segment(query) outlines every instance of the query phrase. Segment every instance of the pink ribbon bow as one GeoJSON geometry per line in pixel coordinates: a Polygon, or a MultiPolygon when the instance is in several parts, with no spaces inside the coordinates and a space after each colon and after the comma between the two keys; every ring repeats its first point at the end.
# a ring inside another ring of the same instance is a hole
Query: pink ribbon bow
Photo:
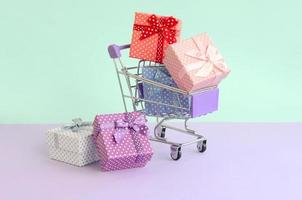
{"type": "Polygon", "coordinates": [[[204,41],[199,41],[199,42],[194,38],[192,38],[197,48],[197,50],[191,50],[186,52],[185,55],[189,56],[198,60],[197,62],[194,62],[185,66],[179,73],[179,77],[182,78],[185,74],[194,70],[198,69],[194,74],[199,77],[207,77],[214,69],[215,68],[221,71],[226,72],[227,72],[227,69],[225,65],[224,60],[222,56],[219,52],[217,48],[210,43],[210,44],[206,45],[204,41]]]}
{"type": "Polygon", "coordinates": [[[129,132],[132,131],[139,134],[147,135],[148,131],[148,127],[145,125],[146,121],[144,116],[142,115],[138,116],[140,117],[135,118],[127,116],[126,119],[120,119],[116,121],[115,122],[115,128],[116,130],[113,136],[116,143],[120,143],[129,132]]]}

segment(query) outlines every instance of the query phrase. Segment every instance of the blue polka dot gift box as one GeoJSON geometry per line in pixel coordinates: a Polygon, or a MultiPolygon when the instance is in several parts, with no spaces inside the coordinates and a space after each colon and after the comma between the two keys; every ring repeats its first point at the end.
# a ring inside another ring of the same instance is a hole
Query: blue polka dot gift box
{"type": "MultiPolygon", "coordinates": [[[[188,95],[177,93],[167,89],[153,85],[149,83],[143,82],[145,83],[139,83],[138,88],[139,94],[140,92],[140,97],[144,99],[144,104],[145,108],[144,111],[146,115],[162,117],[173,116],[181,116],[185,118],[196,117],[204,115],[218,110],[218,105],[219,89],[215,88],[195,92],[188,95]]],[[[151,66],[149,67],[143,67],[142,72],[144,78],[169,86],[176,88],[178,88],[168,71],[164,66],[151,66]]]]}
{"type": "Polygon", "coordinates": [[[80,167],[97,161],[99,160],[93,140],[93,129],[91,123],[84,122],[80,119],[74,119],[72,124],[66,125],[62,127],[55,128],[48,131],[47,135],[48,153],[50,158],[56,160],[60,161],[80,167]]]}
{"type": "Polygon", "coordinates": [[[147,121],[144,114],[140,112],[129,112],[127,113],[108,114],[100,115],[96,116],[93,124],[94,130],[93,129],[94,134],[93,135],[96,146],[97,151],[100,158],[100,166],[103,171],[109,171],[133,168],[143,167],[152,159],[153,151],[149,141],[148,135],[149,131],[146,123],[147,121]]]}
{"type": "MultiPolygon", "coordinates": [[[[180,115],[189,115],[190,100],[187,96],[162,88],[147,83],[143,83],[142,93],[145,100],[145,115],[155,116],[180,115]],[[176,108],[180,106],[182,108],[176,108]],[[187,109],[180,109],[185,108],[187,109]]],[[[177,87],[166,68],[160,66],[158,67],[143,67],[142,72],[144,78],[160,83],[173,87],[177,88],[177,87]]]]}

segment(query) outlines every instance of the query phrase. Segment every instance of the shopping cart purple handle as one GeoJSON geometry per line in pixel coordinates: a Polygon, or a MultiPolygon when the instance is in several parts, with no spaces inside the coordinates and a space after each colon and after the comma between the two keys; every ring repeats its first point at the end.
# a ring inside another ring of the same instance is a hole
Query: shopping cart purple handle
{"type": "Polygon", "coordinates": [[[114,44],[110,45],[108,47],[108,52],[111,58],[115,59],[116,58],[120,58],[121,56],[121,52],[120,52],[121,50],[130,48],[130,44],[122,45],[121,46],[114,44]]]}

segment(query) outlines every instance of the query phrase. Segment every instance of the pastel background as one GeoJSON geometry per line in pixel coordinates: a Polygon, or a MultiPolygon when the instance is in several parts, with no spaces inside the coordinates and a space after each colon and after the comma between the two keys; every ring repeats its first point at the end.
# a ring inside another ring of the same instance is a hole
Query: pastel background
{"type": "Polygon", "coordinates": [[[221,51],[232,71],[230,75],[221,85],[220,112],[205,117],[205,121],[288,122],[302,121],[302,97],[301,93],[302,81],[302,67],[301,63],[302,53],[302,26],[301,1],[295,0],[280,1],[270,0],[239,0],[217,1],[213,0],[159,1],[112,1],[90,0],[81,1],[61,0],[12,0],[8,1],[0,0],[0,123],[55,123],[68,122],[73,118],[78,116],[91,121],[96,113],[109,113],[123,111],[122,103],[113,64],[107,53],[106,46],[112,43],[123,44],[130,42],[134,12],[138,11],[175,16],[183,20],[182,38],[186,38],[201,32],[207,31],[221,51]]]}

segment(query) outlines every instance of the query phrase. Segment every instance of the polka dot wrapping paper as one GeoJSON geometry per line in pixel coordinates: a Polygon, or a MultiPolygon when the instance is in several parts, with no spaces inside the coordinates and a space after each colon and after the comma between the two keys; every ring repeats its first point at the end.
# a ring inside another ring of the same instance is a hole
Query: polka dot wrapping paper
{"type": "Polygon", "coordinates": [[[163,61],[166,67],[179,88],[190,92],[198,90],[204,88],[217,85],[230,73],[230,69],[226,65],[222,56],[219,51],[214,45],[206,33],[200,34],[185,40],[179,41],[176,43],[169,45],[166,50],[165,57],[163,61]]]}
{"type": "Polygon", "coordinates": [[[175,43],[179,40],[181,28],[181,21],[173,17],[168,17],[151,14],[136,12],[135,15],[132,38],[130,49],[130,57],[135,58],[162,63],[162,58],[163,60],[165,50],[169,44],[175,43]]]}
{"type": "Polygon", "coordinates": [[[98,154],[97,156],[95,145],[93,141],[93,129],[91,125],[86,127],[80,127],[77,131],[69,129],[63,128],[57,128],[47,131],[47,139],[49,158],[53,159],[77,166],[82,166],[98,161],[99,159],[98,154]]]}
{"type": "Polygon", "coordinates": [[[130,112],[128,113],[123,113],[99,115],[96,116],[93,124],[94,128],[94,135],[93,135],[96,146],[97,151],[100,158],[100,166],[103,171],[109,171],[125,169],[132,168],[143,167],[152,159],[153,151],[149,141],[148,134],[148,128],[146,125],[147,121],[143,113],[137,112],[130,112]],[[123,126],[119,126],[120,123],[123,126]]]}
{"type": "MultiPolygon", "coordinates": [[[[169,90],[152,85],[147,83],[143,83],[143,87],[144,99],[147,100],[156,102],[158,103],[154,103],[145,101],[145,111],[144,111],[146,115],[155,116],[160,116],[158,117],[173,115],[180,115],[185,116],[190,114],[190,99],[188,96],[173,92],[169,90]],[[187,110],[182,109],[173,107],[168,105],[171,105],[179,107],[186,108],[187,110]],[[169,104],[167,105],[157,104],[159,103],[169,104]]],[[[177,88],[176,84],[171,77],[171,76],[165,67],[144,67],[142,70],[143,77],[150,80],[154,81],[173,87],[177,88]]]]}

